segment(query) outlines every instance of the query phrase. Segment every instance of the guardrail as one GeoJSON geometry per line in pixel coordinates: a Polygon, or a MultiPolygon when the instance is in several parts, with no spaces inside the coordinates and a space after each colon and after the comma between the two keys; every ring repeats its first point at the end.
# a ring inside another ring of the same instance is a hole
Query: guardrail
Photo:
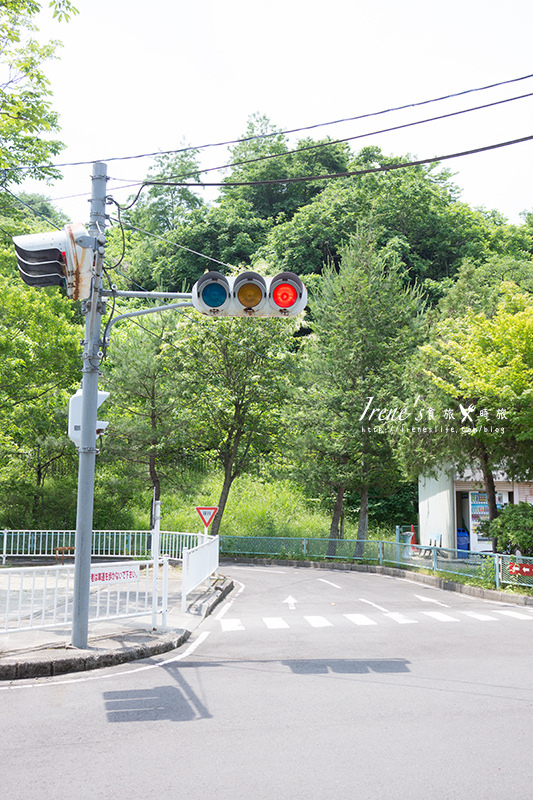
{"type": "MultiPolygon", "coordinates": [[[[69,565],[57,566],[9,568],[0,570],[0,632],[9,633],[29,629],[63,627],[72,625],[74,578],[74,566],[69,565]]],[[[168,589],[168,558],[163,560],[163,576],[161,593],[157,587],[158,563],[153,561],[121,562],[92,565],[89,604],[89,622],[142,616],[152,613],[153,620],[158,613],[162,613],[161,630],[166,628],[168,589]]]]}

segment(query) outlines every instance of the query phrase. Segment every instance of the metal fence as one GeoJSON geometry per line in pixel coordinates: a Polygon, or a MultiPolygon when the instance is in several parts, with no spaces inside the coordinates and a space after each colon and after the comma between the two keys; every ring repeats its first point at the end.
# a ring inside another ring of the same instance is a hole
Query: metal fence
{"type": "Polygon", "coordinates": [[[498,589],[502,584],[533,588],[533,558],[487,553],[481,553],[443,548],[435,545],[427,546],[395,541],[371,540],[360,541],[343,539],[335,540],[308,538],[220,536],[220,553],[227,556],[272,557],[299,560],[325,560],[355,562],[411,569],[475,579],[486,585],[492,585],[498,589]]]}
{"type": "MultiPolygon", "coordinates": [[[[3,565],[9,557],[30,557],[34,558],[54,556],[62,560],[74,554],[75,530],[2,530],[0,534],[1,540],[0,551],[3,565]]],[[[118,558],[122,557],[147,558],[151,555],[152,531],[121,531],[111,530],[105,531],[95,530],[92,536],[92,556],[118,558]]],[[[168,556],[173,559],[181,559],[184,547],[194,547],[198,542],[198,534],[161,531],[160,536],[160,553],[168,556]]]]}
{"type": "MultiPolygon", "coordinates": [[[[74,578],[74,566],[68,565],[12,568],[0,570],[0,632],[12,632],[30,629],[62,627],[72,625],[74,578]]],[[[160,611],[162,615],[161,627],[165,630],[168,592],[168,559],[163,559],[163,571],[161,592],[158,588],[158,563],[153,561],[141,561],[93,565],[91,569],[91,584],[89,600],[89,622],[142,616],[152,613],[152,620],[160,611]]]]}

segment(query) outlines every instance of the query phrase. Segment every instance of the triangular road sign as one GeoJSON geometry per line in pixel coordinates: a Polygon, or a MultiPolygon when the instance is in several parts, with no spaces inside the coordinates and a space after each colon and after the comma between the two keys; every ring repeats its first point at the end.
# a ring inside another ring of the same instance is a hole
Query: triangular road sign
{"type": "Polygon", "coordinates": [[[196,510],[199,514],[202,520],[205,527],[209,527],[215,516],[218,510],[218,507],[196,507],[196,510]]]}

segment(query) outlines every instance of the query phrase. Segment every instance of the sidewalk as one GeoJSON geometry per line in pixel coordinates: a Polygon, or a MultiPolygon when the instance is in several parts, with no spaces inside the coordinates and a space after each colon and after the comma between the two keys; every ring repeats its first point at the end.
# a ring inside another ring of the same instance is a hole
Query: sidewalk
{"type": "Polygon", "coordinates": [[[207,591],[203,586],[189,595],[189,603],[186,613],[181,612],[181,586],[169,584],[167,631],[152,630],[152,614],[132,619],[108,620],[89,624],[88,648],[83,650],[71,647],[71,628],[39,629],[10,633],[0,633],[0,680],[10,680],[43,677],[106,667],[156,655],[175,649],[185,642],[202,621],[224,597],[233,590],[233,581],[220,576],[207,591]]]}

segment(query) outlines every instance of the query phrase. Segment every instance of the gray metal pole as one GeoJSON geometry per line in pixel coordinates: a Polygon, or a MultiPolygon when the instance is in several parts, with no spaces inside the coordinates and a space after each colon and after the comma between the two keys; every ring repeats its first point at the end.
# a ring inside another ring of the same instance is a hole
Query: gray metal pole
{"type": "Polygon", "coordinates": [[[107,169],[105,164],[98,162],[93,165],[91,207],[89,234],[99,240],[102,245],[96,251],[94,275],[91,295],[82,308],[86,316],[83,361],[81,444],[79,451],[79,460],[74,584],[72,646],[83,649],[87,648],[93,515],[96,447],[96,430],[98,399],[98,391],[102,305],[100,294],[101,290],[105,236],[105,208],[107,169]]]}

